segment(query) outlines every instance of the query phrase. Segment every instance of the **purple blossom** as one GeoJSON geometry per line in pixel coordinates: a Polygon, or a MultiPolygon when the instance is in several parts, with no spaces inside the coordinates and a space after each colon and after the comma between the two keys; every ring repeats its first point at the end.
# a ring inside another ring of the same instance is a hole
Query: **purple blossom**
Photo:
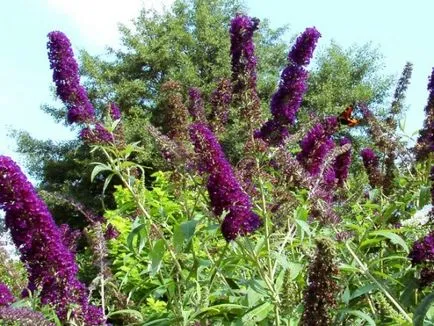
{"type": "Polygon", "coordinates": [[[245,88],[245,81],[242,79],[246,79],[248,88],[252,89],[256,89],[256,68],[257,60],[254,54],[255,47],[253,40],[253,33],[258,27],[260,21],[256,18],[252,18],[238,13],[235,18],[232,19],[230,28],[231,46],[230,50],[232,57],[232,78],[235,83],[234,92],[237,93],[245,88]]]}
{"type": "Polygon", "coordinates": [[[335,146],[330,133],[332,130],[328,119],[324,124],[320,123],[316,124],[307,134],[300,143],[301,151],[297,155],[297,159],[308,172],[313,176],[318,175],[320,172],[325,159],[327,155],[335,146]]]}
{"type": "Polygon", "coordinates": [[[288,65],[282,72],[278,90],[273,94],[270,105],[270,109],[273,116],[271,120],[267,121],[262,127],[260,131],[256,133],[256,137],[260,137],[271,145],[281,145],[287,136],[285,132],[287,125],[295,123],[297,113],[301,105],[303,97],[307,89],[308,71],[302,66],[308,64],[312,56],[317,41],[320,36],[319,32],[314,28],[309,28],[301,35],[300,35],[288,55],[288,65]],[[284,133],[278,137],[277,135],[280,130],[284,133]]]}
{"type": "Polygon", "coordinates": [[[86,288],[77,278],[78,268],[74,260],[74,256],[64,244],[60,230],[56,225],[46,205],[39,197],[31,184],[16,164],[8,157],[0,155],[0,209],[4,209],[6,226],[10,229],[13,242],[21,253],[21,259],[27,267],[29,278],[28,290],[32,291],[39,290],[42,304],[50,304],[54,306],[60,319],[65,320],[68,310],[72,310],[72,316],[78,320],[89,320],[86,325],[104,325],[103,313],[99,308],[92,309],[92,315],[90,315],[90,306],[88,302],[86,288]]]}
{"type": "Polygon", "coordinates": [[[113,134],[108,131],[102,124],[98,122],[92,127],[87,127],[82,129],[80,133],[80,137],[85,143],[92,144],[106,144],[113,143],[114,139],[113,134]]]}
{"type": "Polygon", "coordinates": [[[429,262],[434,263],[434,231],[433,231],[423,238],[415,242],[414,243],[411,251],[409,255],[413,265],[415,265],[429,262]]]}
{"type": "Polygon", "coordinates": [[[211,114],[211,124],[213,131],[217,133],[223,129],[226,124],[228,120],[230,103],[232,102],[232,82],[228,79],[221,79],[216,89],[211,93],[210,101],[212,109],[211,114]]]}
{"type": "MultiPolygon", "coordinates": [[[[334,165],[334,169],[337,180],[337,185],[342,186],[348,176],[349,170],[351,163],[351,150],[349,150],[344,153],[337,156],[334,165]]],[[[351,140],[345,137],[340,140],[339,144],[341,147],[347,144],[351,144],[351,140]]]]}
{"type": "Polygon", "coordinates": [[[205,121],[205,117],[204,104],[202,99],[200,90],[197,88],[191,87],[188,92],[190,101],[188,109],[191,116],[192,116],[194,121],[205,121]]]}
{"type": "Polygon", "coordinates": [[[15,301],[15,297],[12,294],[7,285],[1,282],[0,283],[0,306],[7,306],[14,302],[15,301]]]}
{"type": "Polygon", "coordinates": [[[287,137],[289,137],[289,133],[288,128],[275,120],[271,118],[271,120],[266,121],[263,125],[260,130],[256,130],[254,133],[254,138],[259,138],[265,140],[269,144],[273,146],[277,146],[282,145],[287,137]]]}
{"type": "MultiPolygon", "coordinates": [[[[13,325],[17,325],[18,322],[22,326],[54,326],[55,324],[50,322],[45,318],[43,314],[39,312],[33,311],[27,308],[15,308],[11,306],[6,307],[0,307],[0,321],[13,323],[13,325]]],[[[9,323],[6,325],[10,325],[9,323]]]]}
{"type": "Polygon", "coordinates": [[[53,80],[56,86],[57,95],[64,103],[68,109],[67,118],[69,123],[84,123],[93,121],[95,117],[95,112],[94,108],[90,102],[86,90],[80,84],[79,70],[78,65],[74,58],[74,56],[69,39],[62,32],[54,31],[48,34],[49,41],[47,45],[50,67],[53,71],[53,80]]]}
{"type": "Polygon", "coordinates": [[[74,254],[76,253],[77,243],[78,240],[81,236],[81,231],[79,230],[72,230],[68,224],[61,224],[59,228],[64,245],[68,248],[70,252],[74,254]]]}
{"type": "Polygon", "coordinates": [[[382,179],[382,177],[379,168],[379,160],[377,156],[373,150],[369,148],[366,148],[361,151],[361,154],[364,166],[367,172],[369,180],[371,186],[374,187],[381,185],[382,179]]]}
{"type": "Polygon", "coordinates": [[[416,153],[416,159],[419,161],[429,157],[430,153],[434,153],[434,67],[432,73],[429,79],[428,88],[429,93],[428,102],[425,108],[425,118],[423,128],[419,131],[419,135],[415,149],[416,153]]]}
{"type": "Polygon", "coordinates": [[[221,226],[222,233],[227,241],[233,240],[239,235],[245,235],[254,231],[261,226],[261,222],[258,216],[252,212],[252,205],[249,196],[244,192],[235,176],[231,166],[227,160],[219,143],[211,131],[202,123],[194,123],[190,128],[190,135],[196,151],[200,157],[200,169],[204,172],[209,173],[207,187],[212,207],[215,214],[219,216],[225,212],[227,213],[221,226]]]}
{"type": "Polygon", "coordinates": [[[104,236],[105,240],[109,240],[114,239],[118,237],[120,233],[119,232],[113,225],[109,223],[107,226],[106,230],[104,234],[104,236]]]}
{"type": "Polygon", "coordinates": [[[290,52],[287,59],[291,61],[295,64],[300,66],[309,64],[311,59],[318,40],[322,35],[317,31],[315,27],[306,28],[306,29],[297,39],[290,52]]]}
{"type": "Polygon", "coordinates": [[[121,118],[121,113],[119,107],[114,103],[110,103],[110,115],[113,120],[117,120],[121,118]]]}

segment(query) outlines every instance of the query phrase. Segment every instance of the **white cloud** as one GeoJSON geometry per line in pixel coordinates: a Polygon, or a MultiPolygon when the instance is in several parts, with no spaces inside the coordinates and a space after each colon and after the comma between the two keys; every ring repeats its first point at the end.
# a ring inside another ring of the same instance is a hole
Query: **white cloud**
{"type": "Polygon", "coordinates": [[[77,27],[84,39],[98,47],[103,47],[106,45],[115,45],[119,42],[118,24],[121,23],[131,26],[131,22],[133,18],[137,17],[142,8],[153,9],[159,11],[170,6],[174,0],[77,0],[73,1],[69,0],[45,0],[48,6],[57,13],[71,20],[73,24],[77,27]]]}

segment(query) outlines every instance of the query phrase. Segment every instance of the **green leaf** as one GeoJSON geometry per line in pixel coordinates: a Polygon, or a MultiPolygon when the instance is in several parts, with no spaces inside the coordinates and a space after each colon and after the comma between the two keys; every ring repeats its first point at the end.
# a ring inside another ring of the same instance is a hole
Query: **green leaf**
{"type": "Polygon", "coordinates": [[[193,237],[198,221],[194,220],[190,220],[190,221],[183,222],[180,226],[183,233],[186,241],[189,242],[192,237],[193,237]]]}
{"type": "Polygon", "coordinates": [[[92,164],[97,164],[94,168],[91,173],[91,182],[93,182],[94,178],[100,173],[104,171],[110,171],[112,170],[110,166],[100,163],[94,163],[92,164]]]}
{"type": "Polygon", "coordinates": [[[384,230],[380,230],[378,231],[374,231],[369,234],[371,236],[381,236],[386,238],[390,240],[393,244],[401,246],[406,253],[409,253],[409,249],[405,241],[398,235],[392,231],[384,230]]]}
{"type": "Polygon", "coordinates": [[[290,277],[289,277],[291,281],[295,279],[303,269],[304,265],[302,264],[297,263],[293,262],[288,263],[291,265],[289,266],[290,272],[290,277]]]}
{"type": "Polygon", "coordinates": [[[418,208],[421,209],[426,205],[430,203],[431,201],[431,187],[425,186],[421,186],[419,194],[419,203],[418,208]]]}
{"type": "Polygon", "coordinates": [[[340,270],[346,272],[359,273],[363,272],[360,269],[354,266],[346,264],[340,264],[339,268],[340,270]]]}
{"type": "Polygon", "coordinates": [[[377,288],[378,287],[374,284],[368,284],[361,287],[354,291],[350,297],[350,300],[352,300],[365,294],[377,288]]]}
{"type": "Polygon", "coordinates": [[[218,304],[220,305],[216,305],[208,307],[202,309],[192,317],[196,318],[200,315],[201,315],[205,313],[209,313],[213,315],[221,314],[229,312],[235,310],[245,310],[246,308],[245,306],[234,304],[218,304]]]}
{"type": "Polygon", "coordinates": [[[265,319],[273,308],[273,304],[268,301],[267,301],[263,303],[254,308],[243,315],[242,320],[244,323],[253,322],[259,322],[265,319]]]}
{"type": "Polygon", "coordinates": [[[166,249],[165,244],[163,239],[158,239],[155,243],[153,248],[150,253],[151,263],[151,275],[155,275],[159,270],[161,266],[162,260],[166,249]]]}
{"type": "Polygon", "coordinates": [[[135,248],[134,247],[134,240],[137,236],[139,244],[143,242],[146,238],[146,236],[144,233],[144,232],[146,229],[146,225],[144,224],[140,224],[132,230],[129,234],[127,238],[127,245],[130,251],[136,252],[135,248]]]}
{"type": "Polygon", "coordinates": [[[367,314],[359,310],[343,310],[341,313],[355,316],[365,320],[368,324],[372,326],[376,326],[376,324],[374,320],[367,314]]]}
{"type": "Polygon", "coordinates": [[[174,227],[173,240],[173,244],[176,252],[181,252],[183,247],[184,241],[184,233],[181,228],[180,225],[175,225],[174,227]]]}
{"type": "Polygon", "coordinates": [[[434,293],[432,293],[424,297],[424,298],[415,310],[413,320],[413,325],[416,326],[423,326],[425,317],[432,304],[434,300],[434,293]]]}
{"type": "Polygon", "coordinates": [[[107,313],[107,317],[111,317],[117,315],[122,315],[126,314],[131,315],[138,319],[141,322],[143,322],[143,317],[142,313],[136,310],[130,309],[123,309],[125,310],[120,310],[112,312],[108,314],[107,313]]]}
{"type": "MultiPolygon", "coordinates": [[[[308,223],[302,220],[296,220],[296,222],[304,233],[308,234],[310,237],[311,233],[310,227],[308,223]]],[[[302,231],[301,233],[303,233],[302,231]]]]}

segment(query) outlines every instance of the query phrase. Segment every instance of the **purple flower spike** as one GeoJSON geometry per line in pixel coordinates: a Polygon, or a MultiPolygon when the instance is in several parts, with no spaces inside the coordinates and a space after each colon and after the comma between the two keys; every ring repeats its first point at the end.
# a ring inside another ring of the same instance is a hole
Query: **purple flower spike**
{"type": "Polygon", "coordinates": [[[117,120],[121,118],[121,113],[119,107],[114,103],[110,103],[110,115],[113,120],[117,120]]]}
{"type": "Polygon", "coordinates": [[[253,33],[258,27],[260,21],[256,18],[251,18],[245,15],[237,14],[235,18],[232,19],[230,29],[232,62],[233,81],[237,83],[234,90],[236,93],[244,87],[242,80],[243,78],[247,78],[247,83],[250,89],[256,88],[256,68],[257,60],[254,54],[255,47],[253,41],[253,33]]]}
{"type": "Polygon", "coordinates": [[[303,66],[309,63],[316,45],[318,38],[322,35],[314,28],[309,28],[301,35],[300,35],[288,55],[288,66],[283,70],[278,90],[273,94],[270,105],[270,108],[273,118],[265,123],[257,134],[259,136],[270,145],[280,145],[288,135],[284,134],[277,138],[276,133],[280,130],[284,132],[290,124],[295,124],[297,113],[301,105],[303,97],[307,89],[308,72],[303,66]],[[280,141],[270,141],[274,139],[280,139],[280,141]],[[269,135],[270,131],[273,135],[269,135]],[[281,127],[278,126],[280,123],[281,127]]]}
{"type": "Polygon", "coordinates": [[[220,145],[212,132],[202,123],[194,123],[190,128],[190,135],[196,151],[200,157],[200,169],[205,172],[209,173],[207,187],[212,207],[215,214],[219,216],[225,212],[227,213],[221,227],[223,235],[227,241],[233,240],[239,235],[243,236],[254,231],[260,227],[261,223],[259,216],[252,212],[252,205],[249,196],[244,192],[235,176],[231,166],[227,160],[220,145]]]}
{"type": "Polygon", "coordinates": [[[434,151],[434,67],[432,73],[429,79],[428,85],[428,89],[429,93],[428,102],[424,110],[425,112],[425,118],[423,128],[419,131],[419,135],[415,149],[416,153],[416,159],[419,161],[423,160],[429,157],[434,151]]]}
{"type": "Polygon", "coordinates": [[[68,109],[67,118],[69,123],[84,123],[93,121],[95,117],[95,112],[94,108],[90,102],[86,90],[80,85],[80,81],[78,65],[74,58],[74,56],[69,39],[62,32],[54,31],[48,34],[49,41],[47,45],[50,67],[53,71],[53,80],[56,86],[57,95],[64,103],[68,109]]]}
{"type": "Polygon", "coordinates": [[[104,320],[102,311],[89,305],[85,286],[77,278],[78,268],[74,260],[74,254],[70,252],[63,241],[61,232],[55,223],[46,205],[39,197],[31,184],[16,164],[8,157],[0,155],[0,209],[4,210],[6,226],[10,229],[13,242],[21,254],[21,259],[27,268],[29,277],[28,289],[31,291],[40,290],[40,296],[42,304],[52,304],[56,309],[56,313],[62,321],[66,319],[68,311],[72,311],[72,316],[78,321],[85,321],[87,325],[104,325],[104,320]]]}
{"type": "Polygon", "coordinates": [[[316,124],[307,134],[302,140],[300,144],[301,152],[297,154],[297,159],[310,174],[310,175],[314,176],[319,174],[327,154],[335,147],[334,143],[330,136],[331,136],[330,132],[333,130],[329,124],[329,121],[326,120],[325,124],[320,123],[316,124]]]}
{"type": "Polygon", "coordinates": [[[428,262],[434,262],[434,232],[431,233],[419,240],[414,243],[411,251],[409,255],[413,265],[420,264],[428,262]]]}
{"type": "Polygon", "coordinates": [[[369,148],[364,148],[361,152],[362,159],[366,170],[368,175],[370,185],[373,187],[380,186],[382,182],[382,176],[379,169],[379,160],[377,156],[373,150],[369,148]]]}
{"type": "Polygon", "coordinates": [[[306,28],[306,29],[297,39],[293,47],[288,56],[288,60],[292,61],[295,64],[300,66],[309,64],[311,59],[318,40],[322,35],[317,31],[315,27],[306,28]]]}
{"type": "MultiPolygon", "coordinates": [[[[336,160],[334,164],[334,169],[337,180],[337,182],[338,186],[342,186],[348,176],[349,170],[351,163],[351,150],[349,150],[344,153],[336,157],[336,160]]],[[[345,137],[340,140],[339,145],[343,146],[347,144],[351,144],[351,140],[345,137]]]]}
{"type": "Polygon", "coordinates": [[[204,104],[202,99],[200,90],[197,88],[191,87],[188,92],[190,101],[190,103],[188,109],[191,116],[192,116],[194,121],[205,121],[205,117],[204,104]]]}
{"type": "Polygon", "coordinates": [[[15,300],[14,296],[12,294],[6,284],[0,282],[0,306],[7,306],[14,302],[15,300]]]}
{"type": "Polygon", "coordinates": [[[94,127],[94,128],[87,127],[81,130],[80,134],[80,138],[86,143],[91,144],[106,144],[113,143],[114,139],[113,134],[108,131],[101,123],[97,123],[94,127]]]}

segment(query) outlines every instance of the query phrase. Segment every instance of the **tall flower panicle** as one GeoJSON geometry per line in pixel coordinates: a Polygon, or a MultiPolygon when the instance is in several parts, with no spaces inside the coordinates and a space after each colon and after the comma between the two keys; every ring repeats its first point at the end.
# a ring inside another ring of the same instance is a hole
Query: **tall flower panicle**
{"type": "Polygon", "coordinates": [[[232,57],[232,79],[234,83],[234,93],[237,93],[241,91],[246,87],[251,88],[256,88],[256,68],[257,60],[254,54],[255,47],[253,40],[253,34],[259,25],[259,20],[256,18],[252,18],[238,13],[235,18],[232,19],[230,28],[231,46],[230,50],[232,57]]]}
{"type": "MultiPolygon", "coordinates": [[[[351,150],[349,150],[339,156],[338,155],[334,164],[334,169],[337,181],[338,186],[342,186],[348,176],[349,170],[351,163],[351,150]]],[[[341,147],[347,144],[351,144],[351,140],[345,137],[341,139],[340,138],[339,144],[341,147]]]]}
{"type": "Polygon", "coordinates": [[[405,98],[405,94],[410,83],[411,75],[412,75],[413,67],[412,63],[407,62],[404,68],[401,76],[396,87],[393,99],[388,117],[386,118],[386,122],[393,130],[396,129],[397,123],[397,119],[399,118],[399,114],[402,112],[403,102],[405,98]]]}
{"type": "Polygon", "coordinates": [[[366,148],[361,151],[361,154],[364,166],[368,175],[370,185],[373,187],[377,187],[381,185],[383,177],[382,176],[379,167],[379,161],[378,157],[374,151],[370,148],[366,148]]]}
{"type": "Polygon", "coordinates": [[[72,315],[76,320],[83,321],[87,325],[104,325],[102,310],[89,305],[85,286],[77,278],[78,268],[74,260],[74,256],[64,244],[60,230],[56,225],[46,205],[39,197],[31,184],[16,164],[8,157],[0,155],[0,209],[4,209],[6,226],[10,229],[12,240],[21,253],[21,259],[27,267],[29,276],[28,290],[32,291],[40,290],[41,303],[54,305],[59,318],[65,320],[69,309],[72,311],[72,315]]]}
{"type": "Polygon", "coordinates": [[[190,88],[188,92],[189,96],[189,103],[188,110],[194,121],[200,121],[204,122],[206,121],[204,108],[204,104],[202,98],[201,91],[197,88],[193,87],[191,88],[190,88]]]}
{"type": "Polygon", "coordinates": [[[55,324],[50,322],[45,318],[43,314],[39,312],[33,311],[27,308],[15,308],[11,306],[6,307],[0,307],[0,321],[7,323],[6,325],[34,326],[55,326],[55,324]]]}
{"type": "Polygon", "coordinates": [[[432,165],[431,168],[430,172],[431,188],[431,202],[433,206],[433,210],[432,212],[434,216],[434,165],[432,165]]]}
{"type": "Polygon", "coordinates": [[[117,120],[121,118],[121,113],[120,108],[115,104],[117,103],[110,103],[110,115],[113,120],[117,120]]]}
{"type": "Polygon", "coordinates": [[[331,137],[338,125],[336,118],[328,118],[322,123],[317,123],[300,142],[301,152],[297,155],[297,159],[311,175],[317,175],[320,171],[325,158],[327,155],[335,146],[334,142],[331,137]]]}
{"type": "Polygon", "coordinates": [[[262,126],[260,130],[255,133],[255,138],[261,138],[269,143],[270,145],[277,146],[282,144],[287,136],[285,131],[287,126],[294,123],[304,95],[307,90],[308,71],[303,66],[307,65],[312,57],[317,41],[321,35],[315,28],[307,28],[299,37],[294,45],[288,55],[288,65],[281,74],[280,83],[278,89],[272,96],[270,106],[271,112],[273,117],[262,126]]]}
{"type": "Polygon", "coordinates": [[[67,119],[70,124],[75,123],[85,123],[93,121],[95,117],[95,112],[94,108],[90,102],[85,88],[80,83],[79,70],[77,62],[75,61],[73,51],[69,40],[63,32],[53,31],[48,34],[49,41],[47,45],[50,67],[53,71],[53,80],[56,86],[57,95],[64,103],[68,110],[67,119]]]}
{"type": "Polygon", "coordinates": [[[187,131],[188,129],[188,110],[185,106],[182,94],[182,87],[180,83],[176,81],[170,80],[161,85],[161,91],[162,99],[160,103],[160,106],[164,113],[163,120],[163,132],[170,138],[177,141],[182,141],[188,137],[187,131]]]}
{"type": "Polygon", "coordinates": [[[304,310],[300,324],[304,326],[323,326],[332,324],[330,310],[336,306],[336,300],[339,290],[339,286],[334,278],[338,275],[338,268],[334,262],[335,255],[331,241],[327,239],[317,239],[317,248],[315,256],[309,266],[308,275],[308,285],[304,295],[304,310]]]}
{"type": "Polygon", "coordinates": [[[429,93],[428,102],[425,108],[425,118],[423,128],[419,132],[419,136],[415,147],[416,157],[418,161],[426,159],[431,154],[434,152],[434,67],[432,73],[429,79],[428,88],[429,93]]]}
{"type": "Polygon", "coordinates": [[[369,125],[368,131],[374,141],[375,145],[381,150],[390,153],[395,151],[397,147],[397,142],[392,135],[388,134],[385,129],[367,106],[365,103],[360,103],[359,106],[362,112],[365,119],[369,125]]]}
{"type": "Polygon", "coordinates": [[[306,29],[297,39],[291,50],[288,55],[288,60],[292,61],[296,65],[301,66],[309,64],[311,59],[318,40],[322,36],[315,27],[306,28],[306,29]]]}
{"type": "Polygon", "coordinates": [[[1,282],[0,283],[0,306],[7,306],[14,302],[15,300],[14,296],[12,294],[7,285],[1,282]]]}
{"type": "Polygon", "coordinates": [[[102,124],[98,122],[92,127],[86,127],[82,129],[80,133],[80,137],[85,143],[92,144],[109,144],[114,142],[114,138],[113,134],[108,131],[102,124]]]}
{"type": "Polygon", "coordinates": [[[412,249],[409,255],[413,266],[418,265],[422,265],[420,284],[424,286],[428,285],[434,281],[434,231],[432,231],[423,238],[418,240],[414,242],[412,249]]]}
{"type": "Polygon", "coordinates": [[[211,104],[212,108],[210,120],[211,120],[211,126],[214,132],[218,133],[223,130],[228,120],[229,114],[229,107],[232,101],[232,82],[228,79],[221,79],[217,87],[212,93],[210,99],[211,104]]]}
{"type": "Polygon", "coordinates": [[[244,192],[235,176],[231,166],[226,159],[222,149],[215,136],[207,126],[202,123],[194,123],[190,128],[190,136],[194,145],[195,150],[200,157],[201,164],[200,169],[209,174],[207,186],[212,208],[215,214],[219,216],[225,212],[227,213],[221,226],[222,233],[227,241],[233,240],[239,235],[243,236],[254,231],[261,226],[261,222],[259,216],[252,212],[252,205],[249,196],[244,192]]]}

